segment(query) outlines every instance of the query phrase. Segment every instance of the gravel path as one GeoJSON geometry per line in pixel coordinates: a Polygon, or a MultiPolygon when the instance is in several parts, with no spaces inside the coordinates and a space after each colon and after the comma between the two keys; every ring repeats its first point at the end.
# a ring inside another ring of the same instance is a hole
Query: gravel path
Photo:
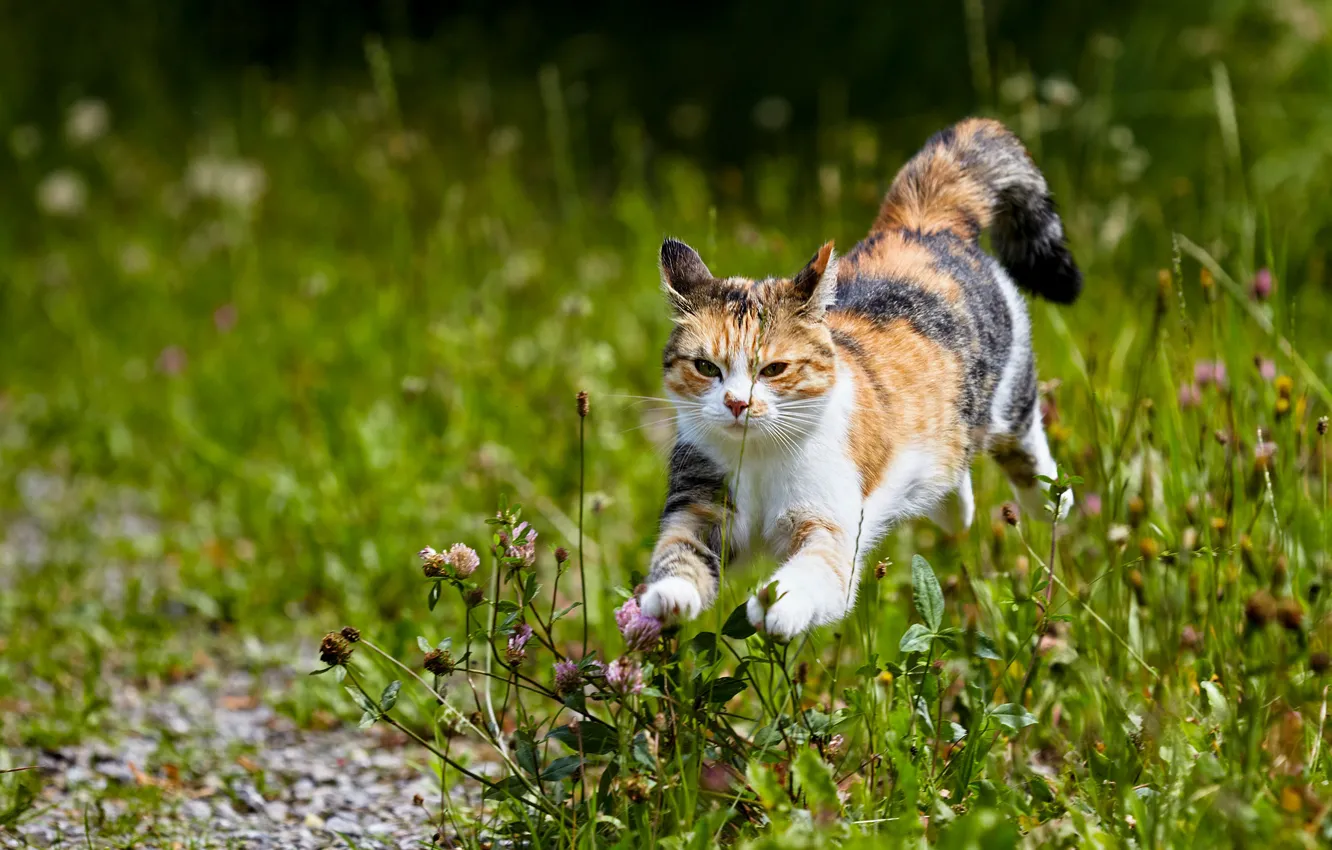
{"type": "Polygon", "coordinates": [[[112,736],[113,743],[90,743],[44,751],[10,751],[10,765],[36,764],[43,778],[35,816],[30,812],[16,829],[0,829],[0,847],[321,848],[325,847],[400,848],[429,846],[434,830],[426,810],[412,800],[419,793],[436,812],[440,795],[417,750],[404,748],[391,729],[303,731],[252,696],[261,684],[250,674],[233,673],[215,677],[208,684],[188,681],[147,696],[127,687],[118,690],[111,714],[123,733],[112,736]]]}

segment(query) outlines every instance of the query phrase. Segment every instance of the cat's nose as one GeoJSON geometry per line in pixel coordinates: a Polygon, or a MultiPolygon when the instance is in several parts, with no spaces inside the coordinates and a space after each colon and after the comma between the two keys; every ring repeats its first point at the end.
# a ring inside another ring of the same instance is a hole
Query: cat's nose
{"type": "Polygon", "coordinates": [[[734,416],[738,419],[749,406],[748,402],[740,398],[728,395],[724,402],[726,407],[730,409],[734,416]]]}

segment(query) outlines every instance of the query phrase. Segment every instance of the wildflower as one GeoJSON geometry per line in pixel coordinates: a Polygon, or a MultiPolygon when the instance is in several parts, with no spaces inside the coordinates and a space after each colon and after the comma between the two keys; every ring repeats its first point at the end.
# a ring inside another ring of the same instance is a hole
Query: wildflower
{"type": "Polygon", "coordinates": [[[213,322],[217,330],[223,333],[226,333],[233,329],[236,323],[238,315],[238,311],[234,304],[226,304],[217,308],[213,314],[213,322]]]}
{"type": "Polygon", "coordinates": [[[641,610],[636,598],[630,598],[619,608],[615,609],[614,614],[617,625],[623,634],[627,625],[635,619],[641,616],[641,610]]]}
{"type": "Polygon", "coordinates": [[[1276,376],[1276,365],[1273,360],[1259,356],[1255,356],[1255,365],[1261,377],[1266,381],[1271,382],[1276,376]]]}
{"type": "Polygon", "coordinates": [[[511,540],[506,541],[507,536],[501,533],[501,542],[506,548],[506,557],[519,559],[523,567],[530,567],[535,563],[536,555],[536,547],[535,542],[538,536],[537,532],[526,522],[522,522],[514,530],[511,540]]]}
{"type": "Polygon", "coordinates": [[[1277,450],[1277,444],[1273,442],[1264,440],[1256,445],[1253,450],[1255,465],[1258,469],[1268,468],[1277,450]]]}
{"type": "Polygon", "coordinates": [[[561,565],[568,561],[570,554],[568,550],[562,546],[555,548],[554,555],[557,565],[561,565]]]}
{"type": "Polygon", "coordinates": [[[581,683],[582,675],[576,663],[568,659],[555,662],[554,669],[555,690],[559,695],[564,696],[576,691],[581,683]]]}
{"type": "Polygon", "coordinates": [[[352,654],[352,648],[346,639],[340,634],[336,632],[330,632],[324,636],[320,646],[320,657],[323,662],[331,666],[345,665],[352,654]]]}
{"type": "Polygon", "coordinates": [[[1294,383],[1292,379],[1287,375],[1283,375],[1275,379],[1275,387],[1279,396],[1288,399],[1291,395],[1293,391],[1294,383]]]}
{"type": "Polygon", "coordinates": [[[661,630],[661,623],[653,617],[641,616],[627,625],[623,632],[629,651],[646,651],[654,648],[660,638],[661,630]]]}
{"type": "Polygon", "coordinates": [[[1099,494],[1095,493],[1088,493],[1083,497],[1082,507],[1083,513],[1088,516],[1099,516],[1103,510],[1102,500],[1099,494]]]}
{"type": "Polygon", "coordinates": [[[1154,560],[1159,553],[1159,544],[1154,538],[1148,537],[1143,537],[1139,543],[1140,552],[1143,559],[1147,561],[1154,560]]]}
{"type": "Polygon", "coordinates": [[[1226,367],[1222,361],[1200,360],[1195,363],[1194,370],[1194,381],[1201,387],[1205,387],[1211,384],[1221,387],[1225,386],[1227,376],[1226,367]]]}
{"type": "Polygon", "coordinates": [[[446,557],[448,562],[453,568],[454,577],[461,579],[466,578],[473,574],[480,564],[479,556],[474,550],[462,543],[455,543],[449,550],[446,557]]]}
{"type": "Polygon", "coordinates": [[[642,614],[636,598],[629,598],[615,613],[617,625],[625,639],[630,651],[645,651],[654,647],[660,636],[662,624],[659,620],[642,614]]]}
{"type": "Polygon", "coordinates": [[[1015,505],[1010,502],[1006,502],[1002,505],[1001,514],[1005,523],[1011,526],[1017,526],[1019,519],[1019,514],[1015,505]]]}
{"type": "Polygon", "coordinates": [[[1250,287],[1250,294],[1253,300],[1260,301],[1265,301],[1271,296],[1274,286],[1274,280],[1270,270],[1264,267],[1259,269],[1255,274],[1250,287]]]}
{"type": "Polygon", "coordinates": [[[824,754],[827,759],[832,760],[836,760],[845,752],[846,746],[846,742],[845,737],[841,734],[836,734],[829,738],[824,747],[824,754]]]}
{"type": "Polygon", "coordinates": [[[454,670],[456,666],[448,650],[432,650],[425,654],[423,661],[424,669],[436,676],[449,676],[454,670]]]}
{"type": "Polygon", "coordinates": [[[1112,544],[1118,545],[1124,543],[1129,539],[1131,532],[1127,525],[1117,524],[1111,526],[1107,533],[1107,540],[1112,544]]]}
{"type": "Polygon", "coordinates": [[[1179,404],[1182,409],[1190,409],[1199,406],[1202,401],[1201,389],[1197,383],[1181,383],[1178,393],[1178,398],[1179,404]]]}
{"type": "Polygon", "coordinates": [[[169,345],[160,352],[156,364],[158,371],[169,376],[175,376],[181,374],[185,369],[188,363],[188,357],[184,349],[176,345],[169,345]]]}
{"type": "Polygon", "coordinates": [[[184,181],[191,192],[197,197],[216,200],[239,211],[245,211],[253,207],[265,192],[267,185],[266,173],[260,164],[245,160],[233,160],[210,156],[204,156],[191,161],[184,181]]]}
{"type": "Polygon", "coordinates": [[[611,662],[605,673],[606,684],[613,691],[622,695],[639,694],[643,689],[642,668],[635,662],[625,657],[621,657],[611,662]]]}
{"type": "Polygon", "coordinates": [[[1203,268],[1200,272],[1200,284],[1205,294],[1209,297],[1213,295],[1215,284],[1214,278],[1210,270],[1203,268]]]}
{"type": "Polygon", "coordinates": [[[86,97],[72,104],[66,116],[65,129],[66,138],[74,145],[79,146],[93,143],[105,135],[110,124],[110,112],[104,101],[86,97]]]}
{"type": "Polygon", "coordinates": [[[41,211],[48,215],[60,217],[73,217],[83,212],[87,202],[87,187],[82,177],[74,171],[67,169],[59,169],[51,173],[38,184],[36,198],[37,205],[41,211]]]}
{"type": "Polygon", "coordinates": [[[577,413],[580,418],[584,418],[588,416],[590,411],[589,398],[587,391],[580,391],[577,395],[577,413]]]}
{"type": "Polygon", "coordinates": [[[1202,647],[1202,637],[1192,625],[1185,625],[1181,632],[1180,644],[1181,648],[1189,651],[1196,652],[1202,647]]]}
{"type": "Polygon", "coordinates": [[[531,626],[524,623],[518,625],[510,636],[506,650],[506,659],[511,666],[518,666],[526,659],[526,647],[533,634],[533,630],[531,626]]]}
{"type": "Polygon", "coordinates": [[[350,643],[355,643],[359,641],[361,636],[359,630],[350,626],[344,626],[340,632],[341,636],[350,643]]]}
{"type": "Polygon", "coordinates": [[[1252,594],[1246,602],[1245,607],[1245,615],[1249,623],[1255,627],[1263,627],[1278,616],[1277,602],[1268,591],[1260,589],[1252,594]]]}

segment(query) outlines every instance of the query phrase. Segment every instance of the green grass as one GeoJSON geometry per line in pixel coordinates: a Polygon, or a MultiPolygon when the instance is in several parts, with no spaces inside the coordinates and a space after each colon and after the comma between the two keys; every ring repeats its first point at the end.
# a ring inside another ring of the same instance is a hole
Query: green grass
{"type": "MultiPolygon", "coordinates": [[[[289,650],[289,664],[314,668],[316,638],[346,621],[412,664],[416,634],[465,638],[456,605],[427,613],[415,554],[424,544],[488,546],[485,520],[507,496],[540,529],[547,583],[550,546],[575,544],[579,478],[576,391],[589,390],[586,538],[592,643],[610,658],[622,650],[610,611],[644,571],[665,483],[660,416],[626,396],[659,394],[658,352],[669,322],[657,288],[656,249],[668,232],[698,245],[712,268],[749,275],[791,271],[829,236],[845,249],[863,234],[887,178],[924,136],[855,122],[823,128],[817,162],[763,150],[742,166],[711,169],[649,141],[632,114],[613,128],[586,128],[551,70],[537,80],[437,81],[435,101],[419,97],[427,78],[370,49],[367,75],[353,89],[315,93],[249,77],[224,83],[197,111],[113,117],[108,136],[72,145],[56,123],[34,123],[42,146],[14,160],[0,236],[0,745],[23,752],[99,734],[109,688],[190,674],[200,650],[234,663],[274,663],[252,640],[289,650]],[[87,187],[86,210],[62,218],[37,211],[38,186],[56,169],[73,169],[87,187]],[[258,167],[264,190],[252,204],[214,197],[251,179],[240,163],[258,167]],[[592,134],[615,140],[612,159],[590,162],[592,134]]],[[[892,561],[885,580],[868,579],[841,641],[827,628],[782,658],[788,675],[807,664],[803,690],[758,675],[730,711],[771,723],[773,699],[843,706],[852,686],[873,703],[848,715],[846,770],[877,752],[876,773],[843,801],[785,792],[751,773],[753,817],[726,834],[795,846],[880,834],[953,846],[1039,845],[1311,844],[1327,839],[1326,675],[1310,659],[1329,650],[1326,444],[1314,424],[1330,408],[1326,286],[1326,110],[1314,99],[1328,57],[1297,34],[1251,35],[1242,15],[1213,22],[1221,52],[1161,61],[1158,34],[1131,29],[1122,43],[1095,42],[1075,79],[1082,94],[1063,107],[1002,57],[994,112],[1022,132],[1057,191],[1088,292],[1072,310],[1033,304],[1036,346],[1053,411],[1052,444],[1080,500],[1053,549],[1059,582],[1047,617],[1036,602],[1052,543],[1045,527],[998,521],[1007,486],[988,460],[975,469],[979,521],[962,540],[946,540],[926,522],[898,530],[875,555],[892,561]],[[982,705],[1024,705],[1038,723],[997,738],[964,788],[949,787],[910,708],[905,683],[936,696],[934,721],[971,723],[982,705]],[[962,640],[938,671],[898,647],[915,615],[908,566],[921,553],[943,582],[944,626],[984,631],[1005,662],[984,659],[962,640]],[[1229,379],[1186,410],[1178,397],[1199,359],[1224,361],[1229,379]],[[1256,304],[1243,291],[1259,266],[1274,271],[1275,297],[1256,304]],[[1288,413],[1253,358],[1294,379],[1288,413]],[[1294,613],[1264,626],[1263,589],[1294,613]],[[1266,470],[1254,461],[1259,432],[1277,447],[1266,470]],[[802,839],[806,807],[829,823],[802,839]]],[[[620,801],[609,841],[703,847],[730,808],[698,795],[698,773],[682,772],[654,803],[620,801]]],[[[353,723],[360,712],[327,676],[301,682],[280,704],[301,721],[324,708],[353,723]]],[[[719,607],[726,616],[769,570],[762,562],[729,574],[719,607]]],[[[405,722],[423,727],[429,714],[412,703],[405,722]]],[[[532,676],[549,678],[548,656],[536,655],[532,676]]],[[[680,638],[716,628],[711,615],[680,638]]],[[[753,638],[736,652],[769,655],[753,638]]],[[[571,620],[559,643],[580,642],[571,620]]],[[[361,671],[380,688],[388,671],[361,671]]]]}

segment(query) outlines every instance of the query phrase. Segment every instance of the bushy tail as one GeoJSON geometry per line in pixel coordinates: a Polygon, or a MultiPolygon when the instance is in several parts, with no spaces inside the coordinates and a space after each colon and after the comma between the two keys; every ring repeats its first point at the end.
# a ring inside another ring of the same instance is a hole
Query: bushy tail
{"type": "Polygon", "coordinates": [[[875,230],[902,229],[925,233],[950,231],[972,242],[989,226],[997,257],[1019,286],[1052,301],[1071,304],[1081,292],[1082,276],[1066,244],[1062,226],[1044,178],[1017,137],[997,121],[972,118],[936,134],[899,172],[886,196],[875,224],[875,230]]]}

